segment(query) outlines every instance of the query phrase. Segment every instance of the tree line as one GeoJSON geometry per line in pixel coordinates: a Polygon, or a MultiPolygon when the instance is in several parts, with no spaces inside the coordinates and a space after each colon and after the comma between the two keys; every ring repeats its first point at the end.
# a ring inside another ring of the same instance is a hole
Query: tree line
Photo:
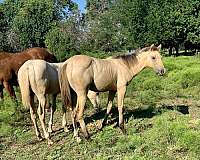
{"type": "Polygon", "coordinates": [[[163,47],[168,49],[171,56],[172,48],[176,50],[178,56],[180,48],[187,50],[190,49],[199,49],[200,39],[200,0],[112,0],[86,0],[86,9],[85,13],[80,13],[77,4],[71,0],[4,0],[0,5],[0,50],[9,51],[19,51],[31,47],[48,47],[60,60],[71,55],[87,51],[100,51],[109,52],[135,49],[139,47],[143,47],[152,44],[162,44],[163,47]]]}

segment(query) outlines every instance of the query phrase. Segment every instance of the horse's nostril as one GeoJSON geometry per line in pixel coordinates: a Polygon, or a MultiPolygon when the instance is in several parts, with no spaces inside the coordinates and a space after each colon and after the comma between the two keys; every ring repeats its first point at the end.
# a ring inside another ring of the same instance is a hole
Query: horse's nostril
{"type": "Polygon", "coordinates": [[[165,69],[161,69],[161,74],[164,74],[165,73],[165,69]]]}

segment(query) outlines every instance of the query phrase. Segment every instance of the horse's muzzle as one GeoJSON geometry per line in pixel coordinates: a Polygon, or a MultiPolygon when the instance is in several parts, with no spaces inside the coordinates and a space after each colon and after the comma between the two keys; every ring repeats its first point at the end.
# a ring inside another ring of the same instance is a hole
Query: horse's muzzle
{"type": "Polygon", "coordinates": [[[165,74],[166,70],[165,68],[160,68],[162,69],[159,69],[157,73],[161,76],[163,76],[165,74]]]}

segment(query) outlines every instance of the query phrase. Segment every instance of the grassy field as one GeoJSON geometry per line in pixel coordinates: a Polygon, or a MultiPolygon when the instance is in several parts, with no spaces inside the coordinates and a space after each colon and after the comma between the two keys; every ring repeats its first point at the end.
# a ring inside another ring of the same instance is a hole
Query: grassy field
{"type": "Polygon", "coordinates": [[[125,100],[125,113],[127,135],[123,135],[120,130],[116,125],[118,116],[116,107],[116,101],[109,119],[108,125],[101,131],[97,129],[104,117],[107,95],[106,93],[101,94],[101,111],[95,114],[90,102],[87,102],[87,108],[85,113],[85,117],[91,138],[88,140],[84,140],[78,144],[73,137],[72,128],[69,133],[64,133],[61,127],[61,102],[58,98],[58,106],[55,115],[55,122],[53,128],[52,138],[54,142],[54,146],[48,147],[46,141],[39,142],[36,138],[30,117],[29,111],[25,110],[21,104],[18,108],[8,96],[5,100],[0,102],[0,159],[17,159],[21,160],[26,159],[99,159],[111,159],[160,160],[168,160],[181,159],[196,160],[200,159],[200,103],[200,59],[196,57],[165,57],[164,62],[167,72],[165,76],[161,77],[157,75],[150,69],[145,70],[133,79],[128,88],[125,100]]]}

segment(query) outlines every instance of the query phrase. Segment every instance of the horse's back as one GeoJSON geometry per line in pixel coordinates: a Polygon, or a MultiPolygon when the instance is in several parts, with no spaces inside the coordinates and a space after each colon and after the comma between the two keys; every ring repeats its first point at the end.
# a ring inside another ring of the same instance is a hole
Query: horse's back
{"type": "Polygon", "coordinates": [[[91,64],[94,58],[86,55],[76,55],[71,57],[67,60],[66,61],[67,63],[71,65],[72,64],[76,64],[81,67],[86,68],[91,64]]]}
{"type": "Polygon", "coordinates": [[[46,61],[51,63],[56,62],[57,62],[57,61],[56,57],[45,48],[33,47],[35,48],[31,48],[24,51],[24,53],[29,55],[31,58],[29,59],[42,59],[46,61]]]}
{"type": "Polygon", "coordinates": [[[100,59],[92,57],[85,55],[77,55],[70,58],[66,61],[67,65],[67,69],[66,72],[70,82],[70,84],[74,89],[77,88],[86,88],[90,86],[90,89],[96,91],[103,91],[108,89],[109,88],[115,89],[116,88],[117,68],[116,63],[113,62],[113,60],[105,59],[100,59]]]}
{"type": "Polygon", "coordinates": [[[56,67],[50,63],[46,62],[47,61],[36,59],[38,60],[29,60],[24,64],[26,65],[30,68],[32,68],[33,69],[29,71],[32,72],[28,75],[31,76],[28,78],[32,79],[35,84],[33,82],[32,84],[35,89],[36,91],[34,92],[43,93],[55,93],[59,92],[59,91],[58,72],[56,67]]]}
{"type": "Polygon", "coordinates": [[[0,60],[4,59],[8,57],[12,56],[12,54],[7,52],[0,52],[0,60]]]}

